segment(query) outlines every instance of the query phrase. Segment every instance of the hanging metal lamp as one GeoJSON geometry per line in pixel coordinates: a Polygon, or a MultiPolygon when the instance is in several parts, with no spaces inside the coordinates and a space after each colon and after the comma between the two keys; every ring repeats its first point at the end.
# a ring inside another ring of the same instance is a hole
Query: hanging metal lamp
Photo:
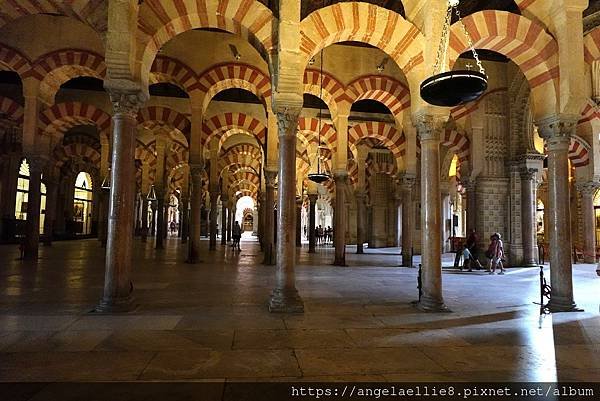
{"type": "MultiPolygon", "coordinates": [[[[318,184],[321,184],[331,179],[331,175],[327,174],[325,170],[321,171],[321,145],[322,147],[321,139],[322,117],[322,113],[321,104],[319,103],[318,130],[318,143],[316,159],[317,165],[317,172],[308,174],[308,179],[318,184]]],[[[323,87],[323,50],[321,50],[320,59],[320,99],[322,99],[323,87]]]]}
{"type": "Polygon", "coordinates": [[[432,76],[421,83],[420,90],[421,97],[428,103],[436,106],[447,107],[454,107],[477,99],[485,92],[488,86],[488,79],[482,64],[475,49],[471,38],[465,26],[462,21],[460,13],[458,9],[459,0],[448,0],[448,7],[445,22],[443,27],[441,40],[432,76]],[[449,33],[452,14],[453,10],[458,18],[458,22],[461,26],[467,39],[469,47],[477,64],[478,71],[468,70],[464,70],[446,71],[447,52],[449,41],[449,33]]]}
{"type": "Polygon", "coordinates": [[[152,202],[157,200],[157,198],[154,185],[151,185],[150,189],[147,195],[147,200],[152,202]]]}

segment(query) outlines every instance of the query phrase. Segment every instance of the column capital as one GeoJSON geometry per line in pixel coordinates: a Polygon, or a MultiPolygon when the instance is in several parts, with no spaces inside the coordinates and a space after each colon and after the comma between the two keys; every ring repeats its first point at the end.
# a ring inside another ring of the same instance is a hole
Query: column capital
{"type": "Polygon", "coordinates": [[[407,191],[411,191],[416,183],[416,175],[411,173],[405,173],[403,174],[399,174],[396,179],[397,183],[401,188],[402,190],[407,191]]]}
{"type": "Polygon", "coordinates": [[[575,184],[576,188],[582,195],[583,196],[594,196],[599,188],[600,188],[600,182],[594,181],[588,181],[586,182],[578,182],[575,184]]]}
{"type": "Polygon", "coordinates": [[[43,170],[49,162],[49,158],[47,156],[39,154],[26,154],[26,159],[29,166],[30,171],[42,172],[43,170]]]}
{"type": "Polygon", "coordinates": [[[311,204],[316,202],[318,199],[318,194],[311,193],[307,195],[309,196],[308,197],[309,201],[311,204]]]}
{"type": "Polygon", "coordinates": [[[190,174],[193,176],[191,177],[196,177],[201,176],[204,170],[204,163],[197,163],[193,164],[189,164],[190,172],[190,174]]]}
{"type": "Polygon", "coordinates": [[[270,169],[264,168],[265,184],[268,187],[274,187],[276,182],[278,172],[279,171],[270,169]]]}
{"type": "Polygon", "coordinates": [[[574,134],[580,116],[574,115],[553,115],[537,121],[536,123],[540,137],[549,142],[548,144],[555,142],[570,142],[571,135],[574,134]]]}
{"type": "Polygon", "coordinates": [[[536,181],[536,179],[538,171],[537,169],[529,168],[524,167],[519,170],[521,180],[530,181],[536,181]]]}
{"type": "Polygon", "coordinates": [[[136,118],[139,110],[149,97],[142,89],[141,85],[132,81],[122,80],[117,81],[107,81],[104,86],[108,93],[113,107],[113,111],[115,115],[120,114],[128,115],[130,117],[136,118]]]}
{"type": "Polygon", "coordinates": [[[277,111],[276,115],[278,123],[278,132],[279,136],[295,136],[297,129],[298,121],[302,108],[286,108],[279,111],[277,111]]]}
{"type": "Polygon", "coordinates": [[[346,171],[337,170],[339,171],[334,171],[333,177],[336,184],[340,183],[341,184],[345,184],[348,178],[348,172],[346,171]]]}
{"type": "Polygon", "coordinates": [[[301,206],[303,203],[303,197],[299,195],[297,195],[296,198],[296,205],[301,206]]]}
{"type": "Polygon", "coordinates": [[[435,141],[439,141],[441,137],[441,133],[445,127],[447,123],[447,116],[441,116],[429,114],[418,114],[413,117],[413,122],[417,130],[417,135],[421,141],[427,141],[431,140],[435,141]]]}

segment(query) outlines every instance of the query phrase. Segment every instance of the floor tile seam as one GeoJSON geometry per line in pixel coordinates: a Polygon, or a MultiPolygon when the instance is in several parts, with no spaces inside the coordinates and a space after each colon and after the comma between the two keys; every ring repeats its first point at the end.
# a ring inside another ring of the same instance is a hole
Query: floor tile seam
{"type": "Polygon", "coordinates": [[[140,371],[136,377],[136,381],[140,380],[143,375],[150,365],[152,361],[156,358],[159,353],[158,351],[155,351],[144,366],[140,371]]]}
{"type": "Polygon", "coordinates": [[[298,377],[304,377],[304,372],[301,366],[300,361],[296,352],[296,350],[294,347],[292,350],[292,354],[297,365],[298,371],[300,372],[300,376],[298,377]]]}
{"type": "Polygon", "coordinates": [[[415,346],[411,348],[413,348],[421,354],[428,360],[438,367],[441,368],[442,372],[451,372],[451,370],[446,368],[431,357],[426,351],[428,347],[419,346],[415,346]]]}

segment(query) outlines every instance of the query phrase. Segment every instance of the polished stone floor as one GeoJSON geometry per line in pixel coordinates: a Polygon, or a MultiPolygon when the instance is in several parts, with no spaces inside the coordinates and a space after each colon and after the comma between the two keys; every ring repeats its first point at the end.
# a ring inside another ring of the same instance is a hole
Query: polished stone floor
{"type": "Polygon", "coordinates": [[[332,267],[333,252],[330,247],[310,256],[305,248],[298,252],[297,285],[307,308],[303,315],[268,314],[266,303],[274,282],[274,267],[262,266],[258,243],[245,240],[241,254],[221,247],[209,254],[206,241],[202,243],[203,264],[193,265],[182,263],[186,250],[177,239],[169,239],[165,251],[153,251],[151,244],[136,243],[133,279],[138,309],[124,315],[99,315],[90,312],[103,292],[103,251],[96,240],[58,242],[49,248],[41,248],[39,264],[27,264],[17,260],[17,247],[0,245],[0,381],[116,381],[193,380],[398,381],[600,381],[600,280],[593,265],[574,265],[575,298],[586,312],[546,316],[540,324],[537,305],[539,287],[537,270],[513,268],[504,276],[443,270],[445,300],[454,313],[426,314],[416,311],[409,303],[417,297],[416,283],[417,269],[397,267],[399,260],[396,250],[368,250],[366,255],[355,255],[349,246],[346,267],[332,267]]]}

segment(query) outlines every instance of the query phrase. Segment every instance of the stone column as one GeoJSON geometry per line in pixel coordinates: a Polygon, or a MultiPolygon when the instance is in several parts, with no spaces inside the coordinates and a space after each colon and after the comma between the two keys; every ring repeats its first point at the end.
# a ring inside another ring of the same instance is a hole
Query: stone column
{"type": "Polygon", "coordinates": [[[36,261],[38,258],[38,251],[40,232],[40,217],[41,195],[41,178],[42,172],[47,160],[38,155],[31,155],[27,157],[30,172],[27,211],[27,217],[25,239],[24,260],[36,261]]]}
{"type": "Polygon", "coordinates": [[[335,197],[334,226],[334,238],[335,256],[333,265],[338,266],[346,266],[345,260],[346,230],[346,216],[345,193],[345,189],[348,176],[346,172],[338,172],[334,175],[336,196],[335,197]]]}
{"type": "Polygon", "coordinates": [[[440,136],[444,126],[443,119],[428,115],[419,115],[417,119],[417,128],[421,143],[421,196],[422,262],[422,296],[418,306],[423,311],[447,311],[442,292],[441,241],[441,215],[440,172],[440,136]]]}
{"type": "Polygon", "coordinates": [[[146,194],[142,193],[140,198],[141,202],[141,241],[146,244],[149,229],[148,220],[148,201],[146,197],[146,194]]]}
{"type": "Polygon", "coordinates": [[[302,245],[301,241],[302,235],[302,224],[301,220],[302,212],[302,197],[297,195],[296,200],[296,222],[295,226],[296,234],[296,247],[301,247],[302,245]]]}
{"type": "Polygon", "coordinates": [[[416,179],[414,175],[404,174],[400,180],[402,199],[401,219],[402,241],[401,245],[402,249],[402,267],[412,267],[412,257],[413,237],[414,225],[412,221],[412,193],[416,179]]]}
{"type": "Polygon", "coordinates": [[[316,213],[316,205],[318,198],[318,194],[309,194],[309,227],[308,231],[309,241],[309,253],[315,253],[316,237],[315,239],[316,213]]]}
{"type": "Polygon", "coordinates": [[[222,245],[226,245],[227,221],[227,210],[226,206],[227,198],[222,195],[221,198],[222,207],[221,220],[221,243],[222,245]]]}
{"type": "Polygon", "coordinates": [[[279,143],[279,174],[277,230],[277,262],[276,285],[272,293],[269,304],[269,311],[274,312],[282,312],[287,313],[304,311],[304,305],[295,286],[295,233],[294,227],[295,217],[296,168],[296,131],[301,108],[277,112],[279,143]]]}
{"type": "Polygon", "coordinates": [[[573,297],[571,226],[568,153],[570,145],[570,138],[576,127],[578,116],[554,116],[538,122],[540,136],[546,141],[548,158],[548,206],[544,209],[548,216],[549,252],[552,291],[549,307],[552,312],[578,311],[573,297]]]}
{"type": "Polygon", "coordinates": [[[189,224],[189,200],[187,196],[182,196],[181,199],[179,209],[180,209],[181,229],[180,235],[182,243],[187,243],[188,238],[189,224]]]}
{"type": "Polygon", "coordinates": [[[187,263],[191,263],[194,264],[199,262],[199,248],[201,233],[201,219],[202,197],[202,180],[203,164],[191,164],[190,167],[191,183],[192,187],[191,191],[190,208],[190,225],[188,247],[188,254],[187,263]]]}
{"type": "Polygon", "coordinates": [[[4,240],[11,240],[15,237],[16,220],[15,216],[16,198],[18,175],[21,159],[21,154],[14,152],[6,156],[3,173],[1,178],[2,182],[1,189],[2,187],[2,201],[0,206],[2,222],[1,220],[0,238],[4,240]]]}
{"type": "Polygon", "coordinates": [[[594,197],[597,191],[600,187],[600,183],[596,182],[586,182],[584,183],[577,184],[577,188],[580,192],[582,196],[582,204],[581,204],[583,215],[584,253],[584,263],[596,263],[596,230],[594,206],[594,197]]]}
{"type": "Polygon", "coordinates": [[[136,117],[143,100],[142,92],[133,88],[108,89],[113,106],[112,161],[109,214],[108,225],[108,237],[106,249],[106,266],[104,292],[103,297],[96,309],[100,312],[114,312],[125,311],[131,309],[133,285],[131,281],[133,238],[133,211],[136,189],[134,184],[136,171],[135,166],[135,144],[137,121],[136,117]]]}
{"type": "Polygon", "coordinates": [[[215,190],[210,190],[210,206],[209,221],[210,227],[209,250],[216,250],[217,225],[217,208],[218,192],[215,190]]]}
{"type": "Polygon", "coordinates": [[[268,265],[275,265],[276,261],[274,238],[274,205],[275,201],[274,196],[274,189],[277,176],[277,171],[271,170],[266,168],[264,169],[265,181],[265,192],[264,215],[265,226],[264,229],[264,257],[263,264],[268,265]]]}
{"type": "MultiPolygon", "coordinates": [[[[102,247],[106,246],[108,234],[108,218],[109,196],[110,188],[102,188],[99,192],[99,206],[98,220],[99,218],[98,227],[99,225],[98,234],[98,239],[102,247]]],[[[62,220],[64,225],[64,210],[62,213],[59,206],[59,210],[57,210],[57,216],[62,220]]],[[[110,174],[110,169],[107,173],[110,174]]]]}
{"type": "Polygon", "coordinates": [[[357,215],[357,254],[363,254],[364,252],[363,247],[365,239],[365,200],[366,196],[365,192],[361,187],[355,191],[356,204],[357,210],[356,217],[357,215]]]}
{"type": "Polygon", "coordinates": [[[58,189],[58,182],[54,180],[48,180],[47,178],[46,183],[47,192],[46,199],[46,203],[44,225],[44,240],[43,242],[45,246],[51,246],[53,239],[54,223],[56,216],[57,205],[58,189]]]}
{"type": "Polygon", "coordinates": [[[536,189],[536,176],[537,170],[533,169],[524,169],[521,173],[521,223],[523,243],[523,266],[538,266],[538,253],[536,235],[536,227],[535,214],[537,206],[535,193],[536,189]]]}
{"type": "Polygon", "coordinates": [[[233,206],[232,208],[231,204],[228,210],[229,214],[227,228],[227,242],[230,242],[231,240],[231,236],[233,225],[234,215],[233,210],[233,206]]]}
{"type": "Polygon", "coordinates": [[[164,235],[166,234],[165,225],[165,192],[161,185],[155,188],[156,198],[156,218],[155,222],[156,226],[155,231],[155,249],[164,249],[164,235]]]}

